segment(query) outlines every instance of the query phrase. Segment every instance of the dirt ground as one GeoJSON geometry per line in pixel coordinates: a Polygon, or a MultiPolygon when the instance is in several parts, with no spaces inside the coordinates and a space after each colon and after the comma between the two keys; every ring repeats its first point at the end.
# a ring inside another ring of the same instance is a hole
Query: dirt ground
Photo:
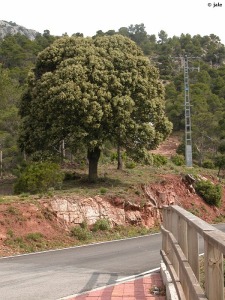
{"type": "MultiPolygon", "coordinates": [[[[185,209],[189,211],[198,216],[204,220],[209,223],[214,223],[220,219],[222,220],[225,215],[225,188],[223,184],[222,189],[222,197],[221,206],[219,209],[214,206],[210,206],[205,203],[202,199],[185,184],[181,175],[167,174],[161,174],[163,184],[153,184],[152,186],[155,190],[162,191],[171,191],[177,195],[175,204],[182,206],[185,209]]],[[[176,150],[180,143],[182,137],[178,133],[177,135],[169,137],[170,138],[160,145],[158,149],[151,152],[159,154],[169,157],[168,158],[176,154],[176,150]]],[[[206,176],[205,178],[216,184],[221,184],[221,183],[216,176],[206,176]]]]}
{"type": "MultiPolygon", "coordinates": [[[[221,219],[225,216],[225,187],[223,186],[222,198],[221,203],[221,207],[219,208],[206,204],[204,200],[193,191],[189,189],[187,185],[183,180],[182,176],[178,175],[170,174],[161,175],[162,180],[161,183],[151,185],[152,189],[153,189],[158,193],[159,191],[167,193],[171,193],[175,194],[175,204],[180,206],[197,216],[209,223],[215,223],[221,219]]],[[[217,179],[208,177],[207,179],[216,184],[219,183],[217,179]]]]}

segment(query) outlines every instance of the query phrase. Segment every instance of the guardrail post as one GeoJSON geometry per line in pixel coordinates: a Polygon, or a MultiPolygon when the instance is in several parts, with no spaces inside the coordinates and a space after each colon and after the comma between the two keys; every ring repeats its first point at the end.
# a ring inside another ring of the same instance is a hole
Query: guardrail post
{"type": "Polygon", "coordinates": [[[188,225],[187,236],[187,240],[191,242],[188,243],[188,260],[191,267],[195,275],[199,282],[200,277],[199,262],[199,243],[198,234],[196,230],[189,224],[188,225]]]}
{"type": "Polygon", "coordinates": [[[174,236],[178,242],[178,220],[179,220],[177,212],[174,210],[172,210],[171,219],[171,231],[174,236]]]}
{"type": "MultiPolygon", "coordinates": [[[[166,254],[167,256],[169,253],[168,236],[168,234],[166,234],[163,230],[162,233],[162,249],[166,254]]],[[[163,215],[163,226],[164,228],[168,228],[168,209],[164,208],[162,213],[163,215]]]]}
{"type": "Polygon", "coordinates": [[[188,249],[187,232],[187,222],[183,219],[180,217],[179,218],[179,223],[178,238],[178,242],[183,252],[187,259],[188,259],[188,249]]]}
{"type": "Polygon", "coordinates": [[[224,284],[223,263],[223,256],[221,252],[207,241],[205,239],[205,251],[204,255],[205,265],[205,287],[206,295],[208,298],[208,300],[223,300],[224,298],[224,284]]]}

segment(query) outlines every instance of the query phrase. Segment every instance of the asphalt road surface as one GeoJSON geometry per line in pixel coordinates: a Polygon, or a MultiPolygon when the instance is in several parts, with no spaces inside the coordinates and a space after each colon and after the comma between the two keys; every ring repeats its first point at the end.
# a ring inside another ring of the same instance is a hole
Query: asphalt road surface
{"type": "MultiPolygon", "coordinates": [[[[123,278],[143,273],[160,266],[161,234],[154,234],[141,237],[123,240],[90,245],[65,249],[4,258],[0,258],[0,300],[56,300],[71,295],[91,290],[95,288],[115,283],[123,278]]],[[[225,224],[221,224],[216,226],[220,230],[225,231],[225,224]]]]}
{"type": "Polygon", "coordinates": [[[77,247],[60,250],[43,252],[0,259],[0,300],[55,300],[70,295],[92,290],[92,289],[114,283],[122,278],[142,273],[160,266],[161,234],[155,234],[136,238],[77,247]]]}

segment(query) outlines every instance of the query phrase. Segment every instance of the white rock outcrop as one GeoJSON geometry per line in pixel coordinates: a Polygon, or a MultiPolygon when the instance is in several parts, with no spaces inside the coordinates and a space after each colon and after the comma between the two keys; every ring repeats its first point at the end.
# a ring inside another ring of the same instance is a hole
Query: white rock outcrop
{"type": "Polygon", "coordinates": [[[1,20],[0,21],[0,39],[2,39],[7,35],[9,34],[14,35],[20,33],[18,34],[24,35],[31,40],[34,40],[38,33],[37,31],[30,29],[28,29],[13,22],[9,22],[1,20]]]}

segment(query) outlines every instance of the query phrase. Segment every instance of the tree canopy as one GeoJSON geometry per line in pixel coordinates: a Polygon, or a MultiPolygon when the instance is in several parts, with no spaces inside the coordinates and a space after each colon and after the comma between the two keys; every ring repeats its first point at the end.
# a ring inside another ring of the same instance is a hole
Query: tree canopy
{"type": "Polygon", "coordinates": [[[164,89],[157,70],[143,54],[142,50],[132,41],[128,38],[120,35],[98,36],[94,38],[85,38],[77,36],[70,37],[66,36],[57,40],[38,55],[35,67],[29,76],[27,89],[21,102],[20,112],[22,119],[22,124],[20,138],[20,145],[27,153],[42,152],[46,150],[52,151],[63,139],[67,144],[85,145],[88,153],[89,167],[89,179],[94,181],[97,177],[97,166],[102,147],[106,141],[110,140],[124,147],[129,152],[140,152],[155,148],[168,136],[172,129],[172,125],[165,116],[164,107],[164,89]]]}

